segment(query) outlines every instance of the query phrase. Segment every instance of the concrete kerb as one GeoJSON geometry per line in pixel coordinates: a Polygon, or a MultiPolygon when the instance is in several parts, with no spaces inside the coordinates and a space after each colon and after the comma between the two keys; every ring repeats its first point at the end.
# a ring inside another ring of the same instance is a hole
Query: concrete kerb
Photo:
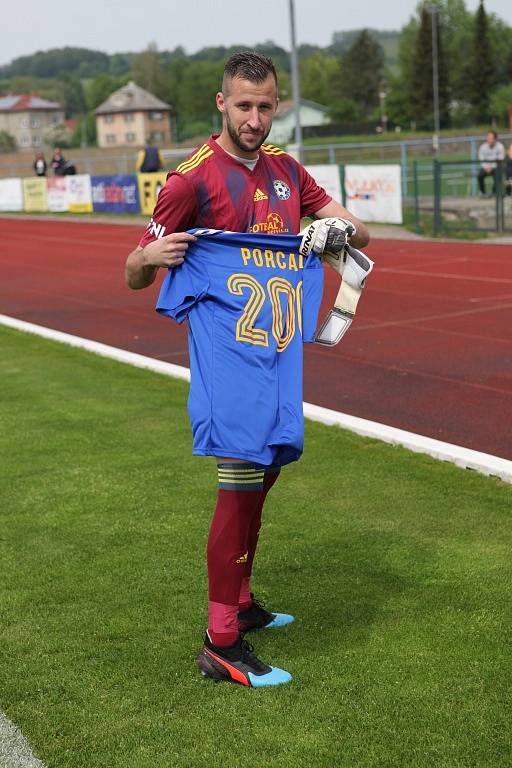
{"type": "MultiPolygon", "coordinates": [[[[440,460],[452,462],[460,467],[475,470],[483,474],[497,477],[508,483],[512,483],[512,461],[392,427],[331,410],[309,403],[304,403],[304,414],[307,418],[329,425],[344,428],[366,437],[377,439],[391,444],[400,445],[412,451],[426,454],[440,460]]],[[[6,326],[86,350],[105,357],[186,381],[190,381],[190,372],[187,368],[117,348],[91,340],[47,328],[4,315],[0,315],[0,324],[6,326]]]]}

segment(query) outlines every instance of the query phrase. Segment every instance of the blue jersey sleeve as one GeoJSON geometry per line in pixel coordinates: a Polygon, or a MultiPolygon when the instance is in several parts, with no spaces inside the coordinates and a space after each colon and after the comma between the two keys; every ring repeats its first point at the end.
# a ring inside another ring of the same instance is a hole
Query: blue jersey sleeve
{"type": "Polygon", "coordinates": [[[156,306],[156,311],[161,314],[170,317],[179,323],[183,322],[194,305],[202,299],[207,293],[209,286],[208,274],[200,269],[200,265],[194,265],[193,259],[189,259],[187,263],[174,268],[169,269],[161,287],[156,306]]]}

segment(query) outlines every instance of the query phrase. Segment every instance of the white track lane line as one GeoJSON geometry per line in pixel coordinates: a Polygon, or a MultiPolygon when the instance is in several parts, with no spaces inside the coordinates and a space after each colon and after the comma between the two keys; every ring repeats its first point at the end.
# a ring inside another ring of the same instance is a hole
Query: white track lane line
{"type": "Polygon", "coordinates": [[[45,765],[33,755],[29,744],[20,731],[1,711],[0,713],[0,768],[45,768],[45,765]]]}
{"type": "MultiPolygon", "coordinates": [[[[475,470],[484,474],[498,477],[508,483],[512,483],[512,461],[399,429],[304,402],[304,415],[308,418],[325,424],[338,426],[364,436],[403,446],[413,451],[427,454],[437,459],[451,462],[463,468],[475,470]]],[[[12,328],[80,348],[117,361],[143,368],[175,378],[190,381],[190,372],[187,368],[110,346],[102,343],[61,332],[4,315],[0,315],[0,324],[12,328]]]]}

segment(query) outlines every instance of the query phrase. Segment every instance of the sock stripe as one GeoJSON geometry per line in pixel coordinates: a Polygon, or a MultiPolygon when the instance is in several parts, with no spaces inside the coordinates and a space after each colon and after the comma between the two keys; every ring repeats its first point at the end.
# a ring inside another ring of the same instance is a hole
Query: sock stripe
{"type": "Polygon", "coordinates": [[[265,473],[265,468],[259,465],[251,464],[218,464],[218,485],[219,489],[228,490],[243,490],[247,491],[260,490],[263,488],[265,473]]]}

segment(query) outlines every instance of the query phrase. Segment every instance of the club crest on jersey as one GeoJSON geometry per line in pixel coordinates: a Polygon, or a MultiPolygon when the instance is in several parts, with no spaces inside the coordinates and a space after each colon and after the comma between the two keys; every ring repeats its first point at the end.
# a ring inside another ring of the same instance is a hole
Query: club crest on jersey
{"type": "Polygon", "coordinates": [[[273,186],[278,198],[281,200],[289,200],[291,193],[290,187],[283,181],[277,179],[273,181],[273,186]]]}

